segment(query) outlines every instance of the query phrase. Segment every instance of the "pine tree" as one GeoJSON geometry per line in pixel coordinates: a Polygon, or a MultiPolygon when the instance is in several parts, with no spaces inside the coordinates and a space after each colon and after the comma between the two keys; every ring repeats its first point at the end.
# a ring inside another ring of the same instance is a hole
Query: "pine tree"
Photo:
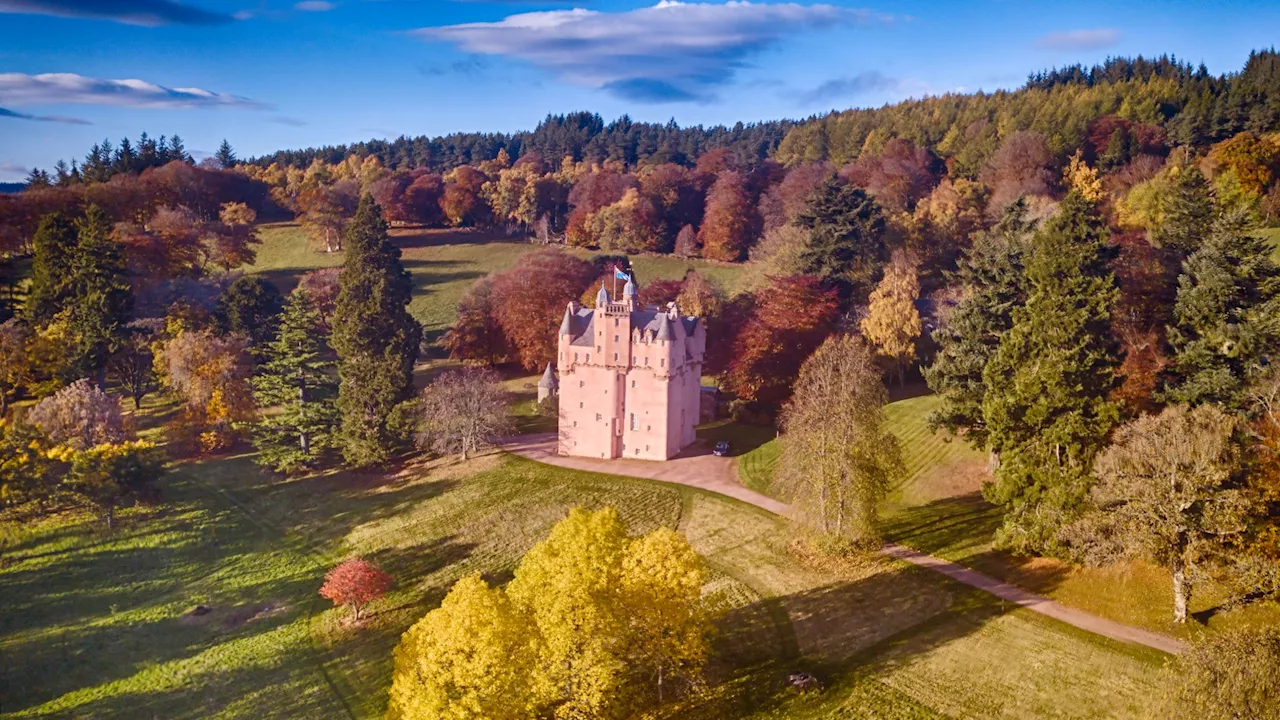
{"type": "Polygon", "coordinates": [[[400,262],[400,251],[388,239],[386,221],[371,195],[365,193],[343,239],[347,257],[340,277],[340,289],[333,320],[333,345],[339,357],[340,390],[338,404],[342,415],[341,446],[345,460],[359,466],[381,463],[395,451],[399,440],[388,426],[388,418],[393,408],[413,395],[412,371],[417,355],[422,329],[406,308],[411,298],[413,280],[400,262]]]}
{"type": "Polygon", "coordinates": [[[328,359],[329,348],[324,336],[316,331],[322,318],[310,296],[303,288],[292,293],[281,319],[279,333],[266,349],[266,359],[252,381],[256,403],[260,408],[276,408],[276,412],[264,416],[250,427],[254,443],[259,450],[258,463],[279,472],[292,472],[304,468],[316,459],[319,451],[335,446],[334,433],[339,423],[336,401],[337,383],[333,374],[334,362],[328,359]]]}
{"type": "Polygon", "coordinates": [[[24,313],[28,324],[38,328],[47,324],[60,310],[72,291],[72,265],[76,250],[77,239],[75,225],[60,213],[52,213],[42,218],[38,229],[33,238],[34,254],[31,279],[26,300],[24,313]]]}
{"type": "Polygon", "coordinates": [[[1088,488],[1088,472],[1110,429],[1118,420],[1118,408],[1107,396],[1116,385],[1117,349],[1111,335],[1111,312],[1119,293],[1109,268],[1110,252],[1106,225],[1095,205],[1073,190],[1064,200],[1059,211],[1035,237],[1025,268],[1030,291],[1025,305],[1013,309],[1013,325],[986,366],[983,377],[988,388],[982,404],[991,448],[1001,456],[995,483],[983,489],[989,500],[1006,507],[1004,525],[996,538],[1004,545],[1021,550],[1051,551],[1057,549],[1057,532],[1078,508],[1088,488]]]}
{"type": "Polygon", "coordinates": [[[879,207],[865,191],[832,178],[813,194],[807,209],[795,219],[797,225],[810,231],[810,236],[800,257],[801,272],[835,283],[846,293],[860,300],[866,297],[873,283],[876,269],[885,259],[884,231],[886,223],[879,207]]]}
{"type": "Polygon", "coordinates": [[[976,449],[987,448],[987,432],[982,406],[987,389],[982,373],[1005,335],[1013,325],[1013,310],[1025,303],[1028,290],[1024,270],[1025,256],[1030,245],[1030,227],[1026,219],[1026,204],[1020,200],[1013,204],[1000,223],[991,230],[978,236],[965,258],[960,261],[955,276],[967,293],[931,337],[940,346],[932,365],[924,370],[925,381],[942,399],[942,406],[930,416],[930,425],[961,435],[976,449]]]}
{"type": "Polygon", "coordinates": [[[1167,194],[1162,203],[1162,220],[1152,231],[1152,242],[1158,246],[1172,249],[1184,257],[1194,252],[1210,233],[1214,222],[1214,199],[1207,181],[1196,165],[1188,164],[1176,169],[1167,194]]]}
{"type": "Polygon", "coordinates": [[[65,306],[68,337],[74,338],[74,369],[80,377],[95,377],[100,386],[104,381],[106,365],[124,331],[134,300],[121,248],[110,236],[110,224],[105,213],[95,205],[89,205],[84,218],[78,224],[78,239],[72,264],[72,286],[65,306]]]}
{"type": "Polygon", "coordinates": [[[1236,411],[1244,408],[1246,387],[1274,360],[1274,352],[1280,342],[1280,267],[1272,256],[1268,242],[1245,231],[1245,219],[1236,214],[1220,218],[1208,238],[1184,263],[1174,308],[1174,324],[1167,332],[1174,354],[1163,383],[1166,401],[1193,405],[1214,402],[1236,411]]]}
{"type": "Polygon", "coordinates": [[[230,169],[236,164],[237,158],[232,147],[225,138],[220,145],[214,156],[220,167],[224,169],[230,169]]]}

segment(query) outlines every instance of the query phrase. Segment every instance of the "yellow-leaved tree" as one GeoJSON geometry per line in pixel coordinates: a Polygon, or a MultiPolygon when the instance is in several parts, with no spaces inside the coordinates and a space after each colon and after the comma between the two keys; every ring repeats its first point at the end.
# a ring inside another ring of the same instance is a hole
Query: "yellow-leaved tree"
{"type": "Polygon", "coordinates": [[[590,512],[577,507],[523,558],[506,590],[490,588],[476,576],[458,582],[442,604],[407,631],[396,651],[389,717],[398,720],[506,718],[524,717],[579,718],[634,717],[698,684],[708,650],[709,623],[700,596],[708,575],[701,559],[678,533],[663,528],[636,539],[629,538],[615,509],[590,512]]]}
{"type": "Polygon", "coordinates": [[[916,266],[901,252],[895,254],[885,269],[883,278],[870,295],[867,316],[861,321],[861,330],[868,341],[894,362],[900,384],[904,383],[905,367],[916,354],[916,341],[922,330],[922,321],[915,304],[920,292],[916,266]]]}
{"type": "Polygon", "coordinates": [[[530,639],[524,622],[500,588],[492,588],[477,574],[459,580],[440,606],[407,631],[395,651],[395,679],[391,691],[389,716],[408,719],[435,718],[454,720],[512,720],[531,716],[528,668],[530,639]]]}

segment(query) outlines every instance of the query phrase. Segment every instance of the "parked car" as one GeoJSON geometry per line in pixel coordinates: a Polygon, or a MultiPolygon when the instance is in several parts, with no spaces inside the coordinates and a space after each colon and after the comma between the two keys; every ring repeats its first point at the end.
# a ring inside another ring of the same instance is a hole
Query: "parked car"
{"type": "Polygon", "coordinates": [[[717,442],[713,449],[714,456],[724,456],[728,454],[730,447],[728,441],[721,441],[717,442]]]}

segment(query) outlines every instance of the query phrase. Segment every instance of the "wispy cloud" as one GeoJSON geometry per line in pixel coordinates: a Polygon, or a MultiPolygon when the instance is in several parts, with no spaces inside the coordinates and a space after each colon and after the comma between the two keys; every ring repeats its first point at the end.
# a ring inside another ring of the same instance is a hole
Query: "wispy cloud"
{"type": "Polygon", "coordinates": [[[22,113],[0,107],[0,118],[6,118],[45,122],[50,122],[80,125],[91,125],[92,123],[86,120],[72,117],[53,115],[37,115],[22,113]]]}
{"type": "Polygon", "coordinates": [[[471,56],[467,58],[444,65],[423,65],[419,69],[423,75],[428,76],[460,75],[470,77],[479,77],[488,69],[489,64],[483,57],[471,56]]]}
{"type": "Polygon", "coordinates": [[[1083,50],[1094,50],[1114,46],[1120,40],[1120,31],[1114,28],[1098,28],[1067,31],[1047,34],[1037,39],[1036,46],[1041,49],[1062,51],[1083,50]]]}
{"type": "Polygon", "coordinates": [[[803,105],[812,105],[854,98],[872,92],[898,89],[901,85],[899,80],[887,77],[876,71],[869,71],[852,76],[830,79],[809,90],[788,92],[787,95],[803,105]]]}
{"type": "Polygon", "coordinates": [[[13,163],[0,163],[0,178],[6,177],[15,179],[24,177],[29,171],[28,167],[13,163]]]}
{"type": "Polygon", "coordinates": [[[170,88],[137,79],[102,79],[67,73],[31,75],[16,73],[0,73],[0,103],[14,106],[60,104],[81,104],[110,105],[145,108],[237,107],[251,109],[269,109],[268,105],[236,95],[213,92],[198,88],[170,88]]]}
{"type": "Polygon", "coordinates": [[[211,11],[169,0],[0,0],[0,13],[40,14],[71,18],[103,19],[131,25],[154,26],[177,24],[182,25],[212,25],[232,22],[233,16],[222,13],[211,11]]]}
{"type": "Polygon", "coordinates": [[[336,3],[325,1],[327,0],[304,0],[297,3],[293,6],[295,10],[307,12],[326,12],[332,10],[337,7],[336,3]]]}
{"type": "Polygon", "coordinates": [[[716,88],[732,81],[736,72],[747,66],[749,58],[787,38],[831,26],[889,21],[891,17],[827,5],[765,4],[733,0],[724,4],[688,3],[664,0],[655,6],[622,12],[608,12],[580,9],[518,13],[498,21],[423,28],[413,32],[420,37],[448,42],[469,53],[516,58],[550,71],[568,82],[601,89],[624,98],[642,102],[679,102],[712,100],[716,88]]]}

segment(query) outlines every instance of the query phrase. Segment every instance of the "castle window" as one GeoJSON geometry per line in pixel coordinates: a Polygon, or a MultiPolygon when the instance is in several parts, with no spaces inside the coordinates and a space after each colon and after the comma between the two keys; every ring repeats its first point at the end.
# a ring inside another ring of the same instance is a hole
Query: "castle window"
{"type": "Polygon", "coordinates": [[[575,352],[574,355],[574,361],[577,362],[579,361],[579,354],[575,352]]]}
{"type": "Polygon", "coordinates": [[[587,353],[586,356],[586,362],[589,363],[590,363],[591,357],[590,353],[587,353]]]}
{"type": "Polygon", "coordinates": [[[636,421],[636,417],[634,413],[630,413],[630,429],[634,431],[637,429],[636,421]]]}
{"type": "Polygon", "coordinates": [[[646,445],[645,448],[646,452],[649,451],[650,447],[651,446],[646,445]]]}
{"type": "MultiPolygon", "coordinates": [[[[620,319],[619,318],[615,318],[615,327],[618,327],[620,323],[620,319]]],[[[616,335],[615,338],[616,340],[616,335]]]]}
{"type": "Polygon", "coordinates": [[[665,359],[660,359],[660,367],[665,367],[665,359]]]}
{"type": "Polygon", "coordinates": [[[647,367],[649,364],[649,358],[646,356],[644,360],[644,363],[647,367]]]}
{"type": "MultiPolygon", "coordinates": [[[[579,422],[575,421],[573,423],[573,427],[577,427],[578,423],[579,422]]],[[[576,442],[575,440],[575,444],[576,446],[576,442]]]]}
{"type": "Polygon", "coordinates": [[[615,342],[620,342],[620,336],[616,334],[615,335],[615,342]]]}
{"type": "Polygon", "coordinates": [[[582,402],[580,402],[580,409],[584,409],[584,403],[582,402]]]}
{"type": "Polygon", "coordinates": [[[614,355],[614,360],[615,362],[618,361],[619,357],[618,358],[618,353],[615,352],[614,355]]]}
{"type": "MultiPolygon", "coordinates": [[[[646,428],[646,432],[651,431],[651,425],[647,425],[646,428]]],[[[646,448],[647,450],[647,447],[646,448]]]]}
{"type": "Polygon", "coordinates": [[[596,421],[601,421],[602,419],[602,417],[600,413],[597,413],[596,416],[596,421]]]}
{"type": "Polygon", "coordinates": [[[631,384],[632,388],[635,388],[636,386],[636,381],[633,379],[631,384]]]}
{"type": "Polygon", "coordinates": [[[584,388],[585,386],[585,381],[580,380],[580,388],[584,388]]]}

